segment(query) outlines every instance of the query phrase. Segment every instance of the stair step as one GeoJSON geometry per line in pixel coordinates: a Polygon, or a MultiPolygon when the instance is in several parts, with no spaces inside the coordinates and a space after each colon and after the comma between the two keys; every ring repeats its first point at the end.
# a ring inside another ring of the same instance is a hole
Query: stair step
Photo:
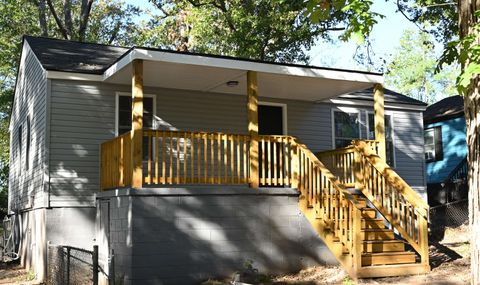
{"type": "MultiPolygon", "coordinates": [[[[367,206],[367,200],[362,198],[356,200],[359,202],[359,206],[363,208],[366,208],[367,206]]],[[[331,202],[334,206],[338,205],[338,200],[334,199],[331,202]]],[[[325,203],[328,203],[329,202],[328,199],[324,199],[325,201],[325,203]]]]}
{"type": "Polygon", "coordinates": [[[387,252],[385,253],[366,253],[362,254],[362,266],[378,265],[382,265],[401,264],[415,263],[416,259],[415,253],[411,252],[387,252]]]}
{"type": "Polygon", "coordinates": [[[370,240],[368,241],[375,240],[393,240],[394,238],[394,234],[392,230],[388,229],[363,229],[362,232],[363,240],[370,240]]]}
{"type": "Polygon", "coordinates": [[[363,267],[356,273],[358,278],[365,278],[382,277],[395,276],[414,275],[419,274],[426,273],[430,271],[430,266],[425,264],[417,263],[411,264],[403,264],[385,265],[367,266],[363,267]]]}
{"type": "Polygon", "coordinates": [[[405,244],[403,241],[397,240],[376,240],[374,241],[363,241],[363,251],[366,253],[373,253],[394,252],[401,252],[405,251],[405,244]]]}
{"type": "Polygon", "coordinates": [[[366,208],[362,208],[362,217],[365,218],[376,218],[376,211],[375,209],[364,207],[366,208]]]}
{"type": "Polygon", "coordinates": [[[362,229],[384,229],[385,227],[384,220],[380,218],[381,219],[371,218],[365,218],[367,219],[362,219],[362,229]]]}

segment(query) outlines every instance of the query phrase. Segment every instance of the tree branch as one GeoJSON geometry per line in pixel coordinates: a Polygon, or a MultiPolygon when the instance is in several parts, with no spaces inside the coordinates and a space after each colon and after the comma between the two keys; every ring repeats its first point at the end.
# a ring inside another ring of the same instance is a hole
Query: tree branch
{"type": "Polygon", "coordinates": [[[406,19],[416,25],[419,30],[423,32],[428,33],[428,31],[426,30],[418,24],[418,17],[414,18],[410,18],[405,12],[402,7],[400,3],[400,0],[397,0],[397,6],[398,10],[406,19]]]}
{"type": "Polygon", "coordinates": [[[80,19],[79,32],[78,30],[79,36],[79,41],[84,41],[85,39],[86,30],[92,6],[94,0],[82,0],[81,9],[80,19]]]}
{"type": "Polygon", "coordinates": [[[64,22],[66,31],[68,35],[69,35],[71,39],[73,35],[72,31],[73,31],[72,15],[71,8],[71,0],[64,0],[63,2],[64,22]]]}
{"type": "Polygon", "coordinates": [[[58,28],[63,37],[68,40],[69,38],[69,36],[65,28],[57,14],[55,8],[52,3],[51,0],[47,0],[48,7],[54,18],[58,28]]]}

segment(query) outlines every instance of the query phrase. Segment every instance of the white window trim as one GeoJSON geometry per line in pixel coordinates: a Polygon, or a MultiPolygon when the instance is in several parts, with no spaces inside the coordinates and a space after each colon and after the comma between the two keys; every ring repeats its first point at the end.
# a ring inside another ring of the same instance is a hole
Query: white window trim
{"type": "MultiPolygon", "coordinates": [[[[131,92],[122,92],[118,91],[116,92],[115,93],[115,136],[118,136],[119,118],[119,97],[122,96],[130,96],[131,98],[131,92]]],[[[153,123],[153,127],[156,128],[155,123],[155,118],[157,114],[156,111],[156,95],[154,94],[144,94],[144,97],[151,98],[153,98],[153,115],[152,117],[154,121],[153,123]]]]}
{"type": "MultiPolygon", "coordinates": [[[[394,117],[395,112],[391,111],[385,110],[384,115],[389,115],[391,118],[392,139],[393,147],[393,165],[390,166],[395,167],[396,167],[396,144],[395,125],[394,121],[395,115],[394,117]]],[[[369,114],[373,114],[374,116],[374,112],[372,111],[366,111],[366,124],[367,134],[367,138],[368,140],[368,135],[370,132],[369,125],[370,127],[369,120],[369,114]]]]}
{"type": "Polygon", "coordinates": [[[357,113],[358,117],[359,124],[358,125],[359,139],[362,139],[361,124],[362,124],[361,117],[361,110],[356,108],[346,107],[336,107],[331,109],[331,123],[332,143],[332,149],[336,149],[335,142],[336,137],[335,136],[335,124],[334,126],[335,121],[334,116],[335,112],[350,113],[357,113]]]}
{"type": "Polygon", "coordinates": [[[425,156],[426,152],[426,148],[427,144],[425,142],[424,145],[424,154],[425,160],[427,163],[434,162],[437,155],[436,151],[435,134],[435,127],[429,127],[424,130],[424,140],[425,138],[425,134],[428,132],[432,132],[433,136],[433,150],[434,156],[432,160],[427,159],[425,156]]]}
{"type": "Polygon", "coordinates": [[[286,135],[288,134],[288,130],[287,121],[288,123],[287,116],[287,104],[283,103],[282,103],[259,101],[258,103],[259,107],[260,105],[267,106],[271,106],[282,107],[282,121],[283,131],[282,129],[283,134],[281,135],[286,135]]]}

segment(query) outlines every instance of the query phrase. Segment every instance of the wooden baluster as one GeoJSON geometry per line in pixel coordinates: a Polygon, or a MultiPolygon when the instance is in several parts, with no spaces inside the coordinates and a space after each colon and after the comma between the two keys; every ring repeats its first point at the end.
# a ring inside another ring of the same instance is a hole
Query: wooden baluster
{"type": "MultiPolygon", "coordinates": [[[[194,140],[194,134],[192,131],[190,134],[190,178],[189,176],[190,183],[195,183],[194,176],[195,178],[194,166],[195,150],[194,145],[195,147],[194,140]]],[[[198,146],[197,147],[198,149],[198,146]]]]}
{"type": "Polygon", "coordinates": [[[155,147],[155,160],[154,158],[155,164],[155,172],[154,176],[153,183],[158,184],[159,184],[159,135],[158,131],[155,131],[154,141],[155,147]]]}
{"type": "Polygon", "coordinates": [[[208,182],[208,141],[208,134],[202,134],[203,144],[203,181],[206,185],[208,182]]]}
{"type": "Polygon", "coordinates": [[[239,184],[241,183],[241,157],[240,153],[241,137],[242,136],[238,135],[236,137],[236,149],[237,157],[236,168],[237,172],[236,183],[239,184]]]}
{"type": "Polygon", "coordinates": [[[248,163],[247,159],[248,155],[247,148],[247,143],[249,143],[249,138],[248,136],[244,136],[243,139],[243,172],[244,170],[243,177],[243,183],[247,183],[248,179],[248,174],[247,163],[248,163]]]}
{"type": "Polygon", "coordinates": [[[279,139],[278,146],[279,144],[278,151],[279,173],[278,182],[279,180],[279,185],[285,185],[285,183],[283,177],[283,170],[284,172],[283,165],[284,153],[283,148],[284,144],[283,143],[283,137],[280,137],[279,139]]]}
{"type": "Polygon", "coordinates": [[[198,133],[194,136],[196,137],[197,147],[197,173],[195,181],[198,183],[201,183],[201,152],[202,138],[202,134],[200,133],[198,133]]]}
{"type": "Polygon", "coordinates": [[[277,186],[278,171],[277,158],[277,143],[274,137],[271,138],[271,143],[273,147],[273,185],[277,186]]]}
{"type": "Polygon", "coordinates": [[[166,184],[166,132],[164,131],[162,131],[162,176],[160,182],[162,184],[166,184]]]}
{"type": "Polygon", "coordinates": [[[177,155],[176,164],[177,162],[176,169],[176,184],[180,184],[180,163],[180,133],[176,133],[177,137],[176,135],[177,142],[176,147],[177,155]]]}
{"type": "Polygon", "coordinates": [[[262,137],[262,183],[265,185],[270,185],[270,161],[271,163],[270,157],[271,153],[270,152],[270,145],[266,137],[262,137]]]}
{"type": "Polygon", "coordinates": [[[267,153],[264,155],[266,156],[268,161],[267,166],[265,169],[267,170],[267,178],[266,184],[268,185],[272,185],[272,174],[270,170],[271,169],[272,159],[272,153],[270,149],[270,142],[268,138],[265,138],[265,139],[267,146],[267,153]]]}
{"type": "Polygon", "coordinates": [[[223,150],[224,154],[224,184],[228,184],[228,135],[223,135],[222,138],[224,138],[224,146],[223,150]]]}
{"type": "Polygon", "coordinates": [[[181,177],[181,178],[183,181],[183,183],[188,183],[187,178],[188,177],[187,172],[187,134],[185,131],[183,134],[183,174],[181,177]]]}
{"type": "Polygon", "coordinates": [[[230,149],[230,180],[231,184],[234,184],[235,173],[235,169],[234,168],[235,164],[234,143],[234,135],[230,135],[229,137],[230,149]]]}
{"type": "Polygon", "coordinates": [[[215,142],[214,134],[210,134],[210,156],[211,160],[210,175],[210,180],[211,184],[217,183],[217,179],[215,175],[215,150],[214,146],[215,142]]]}
{"type": "Polygon", "coordinates": [[[170,149],[169,154],[170,152],[169,159],[169,184],[173,184],[174,183],[173,168],[173,133],[171,132],[169,132],[169,139],[170,149]]]}
{"type": "Polygon", "coordinates": [[[222,144],[221,140],[222,136],[223,135],[219,134],[217,136],[217,148],[218,154],[217,158],[218,166],[218,171],[217,175],[218,179],[218,183],[221,184],[222,182],[221,170],[222,162],[222,156],[221,158],[222,150],[222,144]]]}
{"type": "Polygon", "coordinates": [[[147,184],[151,184],[152,182],[152,139],[152,133],[149,129],[147,132],[146,130],[148,142],[147,143],[147,175],[146,180],[145,178],[147,184]]]}

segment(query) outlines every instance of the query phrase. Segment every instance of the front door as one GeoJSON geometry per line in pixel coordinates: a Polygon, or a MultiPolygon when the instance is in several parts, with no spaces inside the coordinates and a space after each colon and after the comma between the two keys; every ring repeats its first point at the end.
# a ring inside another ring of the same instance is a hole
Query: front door
{"type": "Polygon", "coordinates": [[[258,108],[259,135],[284,135],[283,130],[283,109],[281,106],[259,105],[258,108]]]}
{"type": "MultiPolygon", "coordinates": [[[[259,142],[259,170],[260,186],[281,186],[277,179],[280,177],[280,173],[282,170],[278,167],[284,164],[279,161],[284,159],[283,158],[280,150],[281,144],[270,140],[261,140],[259,142]]],[[[259,135],[284,135],[283,114],[283,106],[259,105],[258,108],[259,135]]]]}

